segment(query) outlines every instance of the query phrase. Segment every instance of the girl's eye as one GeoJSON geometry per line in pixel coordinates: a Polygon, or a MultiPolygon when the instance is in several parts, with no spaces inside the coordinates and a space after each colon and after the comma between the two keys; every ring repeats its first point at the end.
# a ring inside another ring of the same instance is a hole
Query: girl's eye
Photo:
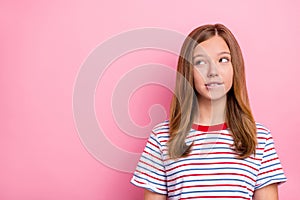
{"type": "Polygon", "coordinates": [[[220,58],[219,62],[222,63],[226,63],[230,61],[230,59],[226,57],[222,57],[224,58],[220,58]]]}
{"type": "Polygon", "coordinates": [[[198,60],[194,62],[194,65],[205,65],[207,63],[203,60],[198,60]]]}

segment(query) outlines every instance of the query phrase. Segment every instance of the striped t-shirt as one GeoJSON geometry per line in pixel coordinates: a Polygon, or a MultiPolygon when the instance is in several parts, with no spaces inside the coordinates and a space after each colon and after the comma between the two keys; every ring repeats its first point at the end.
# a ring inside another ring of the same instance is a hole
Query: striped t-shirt
{"type": "Polygon", "coordinates": [[[286,180],[281,164],[275,149],[273,140],[270,131],[261,124],[256,124],[257,128],[257,136],[258,144],[256,150],[256,154],[252,155],[245,159],[238,159],[233,145],[234,143],[230,131],[225,124],[210,126],[193,125],[186,139],[188,145],[194,142],[190,153],[187,157],[174,160],[168,158],[167,142],[169,138],[169,122],[165,121],[154,128],[149,138],[133,176],[130,182],[135,185],[166,196],[171,200],[184,199],[216,199],[220,200],[243,199],[252,199],[254,191],[269,184],[285,182],[286,180]]]}

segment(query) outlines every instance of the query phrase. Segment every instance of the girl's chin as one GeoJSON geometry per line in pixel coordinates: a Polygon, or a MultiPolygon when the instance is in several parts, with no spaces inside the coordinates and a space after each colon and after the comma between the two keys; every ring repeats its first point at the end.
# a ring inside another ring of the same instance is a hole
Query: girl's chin
{"type": "Polygon", "coordinates": [[[217,94],[211,95],[213,94],[206,94],[208,95],[204,95],[199,98],[199,100],[203,101],[204,100],[213,101],[222,100],[226,100],[226,94],[217,94]]]}

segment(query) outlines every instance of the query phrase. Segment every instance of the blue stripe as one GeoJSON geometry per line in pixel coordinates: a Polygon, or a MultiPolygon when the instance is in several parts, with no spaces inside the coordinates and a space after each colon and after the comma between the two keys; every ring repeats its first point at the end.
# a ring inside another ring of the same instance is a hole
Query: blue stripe
{"type": "MultiPolygon", "coordinates": [[[[236,158],[232,157],[222,157],[208,158],[204,157],[206,158],[196,158],[198,159],[193,158],[187,159],[189,158],[182,158],[181,160],[175,161],[165,165],[166,168],[171,165],[178,164],[185,161],[192,161],[207,160],[214,160],[225,159],[220,162],[228,162],[228,160],[235,160],[236,162],[236,158]]],[[[256,163],[255,163],[248,160],[246,160],[244,159],[243,161],[247,162],[259,167],[261,165],[256,163]]],[[[237,161],[236,164],[239,164],[237,161]]]]}
{"type": "MultiPolygon", "coordinates": [[[[282,163],[278,162],[270,165],[268,165],[264,167],[260,168],[260,170],[262,170],[266,168],[272,167],[277,165],[281,166],[279,165],[282,163]]],[[[277,161],[278,161],[278,160],[277,159],[277,161]]],[[[274,169],[274,168],[273,167],[273,169],[274,169]]]]}
{"type": "Polygon", "coordinates": [[[260,185],[256,186],[255,185],[255,190],[259,188],[261,188],[269,184],[270,182],[273,183],[285,182],[287,179],[285,178],[274,178],[276,179],[271,179],[264,183],[260,185]]]}
{"type": "MultiPolygon", "coordinates": [[[[233,150],[227,147],[219,147],[213,146],[211,147],[205,147],[207,148],[202,147],[198,148],[200,147],[196,148],[197,147],[193,148],[193,151],[212,150],[233,150]]],[[[167,157],[168,155],[166,150],[162,151],[167,153],[163,153],[163,157],[167,157]]],[[[256,153],[257,156],[259,156],[263,155],[263,153],[256,153]]],[[[225,151],[224,153],[226,153],[225,151]]]]}
{"type": "Polygon", "coordinates": [[[151,161],[147,163],[154,163],[158,165],[163,168],[164,168],[164,165],[161,163],[159,163],[151,159],[146,157],[143,155],[142,155],[140,160],[144,159],[149,161],[151,161]]]}
{"type": "Polygon", "coordinates": [[[142,171],[145,173],[150,172],[154,174],[155,174],[161,178],[166,178],[166,175],[164,174],[160,174],[156,172],[149,169],[150,168],[142,167],[140,164],[139,162],[138,167],[143,169],[146,171],[142,171]]]}
{"type": "MultiPolygon", "coordinates": [[[[278,155],[276,154],[278,153],[274,152],[270,154],[268,154],[263,156],[263,159],[274,155],[278,155]]],[[[277,156],[276,157],[277,159],[277,156]]]]}
{"type": "Polygon", "coordinates": [[[150,136],[149,142],[151,138],[154,142],[155,140],[154,144],[155,143],[159,146],[161,147],[161,145],[154,136],[152,133],[150,136]]]}
{"type": "MultiPolygon", "coordinates": [[[[216,170],[231,169],[244,171],[250,173],[251,175],[256,176],[257,174],[245,169],[233,167],[219,167],[217,168],[198,168],[188,169],[177,171],[172,174],[168,174],[168,176],[172,176],[178,173],[188,171],[196,171],[201,170],[199,171],[204,170],[202,171],[207,170],[216,170]]],[[[221,173],[219,172],[214,172],[217,173],[221,173]]]]}
{"type": "Polygon", "coordinates": [[[274,142],[269,142],[271,143],[266,143],[265,148],[268,149],[266,147],[270,146],[271,144],[274,148],[274,142]]]}
{"type": "MultiPolygon", "coordinates": [[[[161,153],[148,146],[147,147],[146,145],[145,150],[148,149],[151,151],[148,153],[152,153],[153,152],[159,155],[159,157],[161,157],[161,153]]],[[[147,151],[146,150],[146,152],[147,152],[147,151]]]]}
{"type": "Polygon", "coordinates": [[[218,193],[222,193],[223,196],[225,194],[221,192],[230,192],[230,193],[234,192],[235,194],[237,193],[248,194],[248,191],[244,192],[246,191],[238,190],[240,191],[234,190],[202,190],[200,191],[196,191],[182,192],[175,195],[171,195],[168,197],[174,197],[184,194],[185,194],[199,193],[199,192],[203,193],[207,192],[207,193],[211,192],[218,193]]]}
{"type": "Polygon", "coordinates": [[[169,131],[169,128],[161,127],[157,127],[159,128],[156,128],[152,131],[156,133],[157,132],[164,132],[169,131]]]}
{"type": "Polygon", "coordinates": [[[156,137],[160,140],[163,139],[169,139],[170,136],[166,136],[160,135],[156,137]]]}
{"type": "Polygon", "coordinates": [[[208,137],[210,138],[205,137],[205,138],[194,139],[194,140],[191,138],[187,139],[190,140],[196,141],[209,140],[224,140],[231,141],[232,143],[233,140],[228,138],[222,137],[208,137]]]}
{"type": "Polygon", "coordinates": [[[199,182],[197,183],[206,182],[210,182],[210,181],[214,183],[216,183],[216,181],[233,181],[242,182],[239,184],[243,185],[245,183],[249,186],[251,187],[249,188],[254,187],[254,185],[247,181],[239,179],[233,179],[224,178],[220,179],[209,179],[193,180],[186,180],[178,182],[177,182],[174,184],[168,184],[169,189],[170,187],[174,187],[175,185],[175,189],[177,185],[183,185],[181,184],[185,185],[182,183],[195,182],[199,182]]]}
{"type": "Polygon", "coordinates": [[[282,176],[284,176],[284,173],[279,173],[277,174],[272,175],[268,176],[267,176],[257,179],[257,182],[265,179],[273,179],[273,177],[282,176]]]}
{"type": "Polygon", "coordinates": [[[164,184],[160,184],[156,182],[154,182],[150,180],[143,177],[139,176],[136,174],[132,175],[138,179],[144,180],[156,186],[161,186],[165,188],[166,188],[166,185],[164,184]]]}
{"type": "MultiPolygon", "coordinates": [[[[261,134],[266,136],[270,134],[269,133],[267,130],[257,130],[257,134],[261,134]]],[[[257,127],[260,128],[265,128],[263,127],[257,127]]]]}

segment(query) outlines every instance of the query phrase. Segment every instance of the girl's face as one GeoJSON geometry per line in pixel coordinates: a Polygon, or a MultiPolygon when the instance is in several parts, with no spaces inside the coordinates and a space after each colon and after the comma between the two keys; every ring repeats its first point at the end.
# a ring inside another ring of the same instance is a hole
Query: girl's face
{"type": "Polygon", "coordinates": [[[231,56],[230,51],[226,43],[222,37],[218,36],[215,36],[207,40],[198,44],[195,48],[193,53],[194,79],[194,85],[199,97],[211,100],[217,100],[222,98],[226,98],[226,95],[232,86],[233,78],[233,69],[231,61],[231,56]]]}

